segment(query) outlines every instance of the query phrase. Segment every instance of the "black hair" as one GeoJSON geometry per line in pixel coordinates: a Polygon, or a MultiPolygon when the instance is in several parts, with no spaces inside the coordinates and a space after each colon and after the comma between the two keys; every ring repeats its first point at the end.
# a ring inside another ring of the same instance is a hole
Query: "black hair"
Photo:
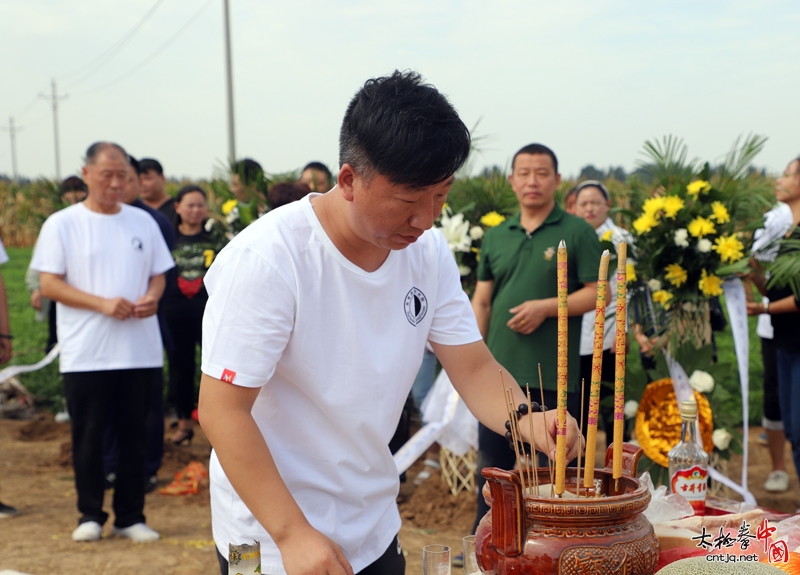
{"type": "Polygon", "coordinates": [[[137,175],[137,176],[140,175],[145,172],[143,171],[141,166],[141,162],[139,161],[134,157],[129,155],[128,158],[128,162],[134,169],[137,175]]]}
{"type": "Polygon", "coordinates": [[[593,187],[599,189],[601,193],[607,201],[610,201],[610,195],[605,185],[600,182],[596,180],[587,180],[580,183],[573,188],[570,193],[574,192],[576,196],[576,200],[577,202],[577,197],[582,190],[586,188],[593,187]]]}
{"type": "Polygon", "coordinates": [[[140,162],[140,170],[137,172],[140,174],[144,174],[150,171],[155,171],[159,175],[163,176],[163,168],[159,161],[155,159],[151,158],[143,158],[140,162]]]}
{"type": "Polygon", "coordinates": [[[174,198],[175,203],[180,203],[185,195],[189,193],[195,192],[199,192],[204,198],[207,198],[207,194],[203,189],[196,185],[186,185],[179,189],[174,198]]]}
{"type": "Polygon", "coordinates": [[[553,164],[554,172],[558,175],[558,161],[554,152],[549,147],[536,143],[524,146],[513,157],[511,168],[513,174],[516,159],[520,154],[537,155],[548,155],[551,159],[553,164]]]}
{"type": "Polygon", "coordinates": [[[86,152],[85,159],[85,163],[87,166],[93,164],[97,159],[100,153],[110,148],[119,151],[127,161],[129,157],[126,151],[119,145],[113,142],[99,141],[90,145],[86,152]]]}
{"type": "Polygon", "coordinates": [[[274,209],[301,199],[312,192],[311,188],[307,185],[303,183],[280,182],[273,185],[268,192],[268,200],[270,209],[274,209]]]}
{"type": "Polygon", "coordinates": [[[471,138],[468,129],[447,99],[432,85],[422,83],[422,78],[418,73],[410,71],[402,72],[395,70],[392,76],[369,79],[349,103],[341,126],[339,142],[339,165],[348,164],[367,179],[376,172],[388,178],[392,183],[418,187],[430,186],[446,180],[463,165],[469,155],[471,138]]]}
{"type": "Polygon", "coordinates": [[[329,182],[332,181],[332,174],[328,167],[324,163],[317,161],[312,161],[307,164],[301,171],[301,173],[309,169],[320,171],[326,175],[329,182]]]}
{"type": "Polygon", "coordinates": [[[88,189],[84,181],[80,177],[72,175],[74,176],[70,176],[63,181],[61,185],[61,192],[64,193],[74,191],[88,192],[88,189]]]}
{"type": "Polygon", "coordinates": [[[263,183],[264,173],[262,166],[256,161],[250,158],[246,158],[235,162],[232,166],[232,173],[237,174],[239,177],[242,184],[245,185],[255,184],[259,185],[263,183]]]}

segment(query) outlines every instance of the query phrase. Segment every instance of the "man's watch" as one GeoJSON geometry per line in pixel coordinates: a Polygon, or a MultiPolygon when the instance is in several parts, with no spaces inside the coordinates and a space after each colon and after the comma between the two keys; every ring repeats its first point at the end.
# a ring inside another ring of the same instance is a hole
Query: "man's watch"
{"type": "Polygon", "coordinates": [[[769,314],[769,309],[770,301],[767,299],[765,297],[763,301],[762,299],[763,313],[765,314],[769,314]]]}

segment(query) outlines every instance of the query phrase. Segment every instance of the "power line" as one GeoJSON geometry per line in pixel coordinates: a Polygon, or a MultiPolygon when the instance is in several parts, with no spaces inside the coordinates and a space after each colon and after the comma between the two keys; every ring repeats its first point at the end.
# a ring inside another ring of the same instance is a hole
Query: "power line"
{"type": "Polygon", "coordinates": [[[117,78],[105,84],[74,94],[79,96],[91,93],[105,89],[114,85],[131,75],[146,65],[160,54],[164,50],[197,20],[202,13],[208,8],[214,0],[208,0],[197,12],[195,12],[192,16],[179,30],[153,52],[138,64],[117,78]]]}
{"type": "Polygon", "coordinates": [[[85,80],[91,77],[108,62],[132,39],[145,23],[155,12],[165,0],[157,0],[154,4],[137,24],[124,36],[99,56],[84,66],[70,73],[60,76],[61,80],[80,74],[79,78],[70,83],[71,86],[85,82],[85,80]],[[86,72],[81,71],[91,68],[86,72]]]}

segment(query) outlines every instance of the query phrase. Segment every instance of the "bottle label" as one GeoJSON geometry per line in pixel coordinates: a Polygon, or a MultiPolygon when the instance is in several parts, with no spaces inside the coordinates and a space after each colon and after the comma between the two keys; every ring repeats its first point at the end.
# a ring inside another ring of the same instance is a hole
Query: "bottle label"
{"type": "Polygon", "coordinates": [[[678,470],[672,475],[671,482],[672,492],[680,494],[687,499],[694,509],[696,515],[705,515],[705,505],[708,475],[707,470],[699,466],[694,466],[688,469],[682,469],[678,470]]]}

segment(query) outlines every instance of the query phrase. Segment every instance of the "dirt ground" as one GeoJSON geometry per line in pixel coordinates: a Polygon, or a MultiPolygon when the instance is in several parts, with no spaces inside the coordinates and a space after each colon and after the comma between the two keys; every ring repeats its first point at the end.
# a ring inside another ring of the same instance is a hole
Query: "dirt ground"
{"type": "MultiPolygon", "coordinates": [[[[11,569],[34,575],[73,575],[77,574],[118,575],[157,573],[164,575],[216,575],[219,571],[211,535],[209,497],[207,485],[197,496],[166,496],[153,492],[147,496],[145,511],[149,525],[161,533],[159,542],[144,544],[106,535],[101,542],[75,543],[69,537],[77,521],[76,500],[70,457],[69,424],[56,424],[49,414],[30,421],[0,420],[0,500],[20,509],[18,516],[0,521],[0,570],[11,569]]],[[[461,538],[471,530],[475,511],[474,495],[464,492],[453,498],[437,474],[415,490],[412,480],[422,464],[418,461],[401,490],[400,507],[404,522],[400,537],[407,556],[407,574],[420,575],[422,546],[435,543],[449,545],[455,555],[461,548],[461,538]]],[[[796,474],[792,468],[790,490],[783,494],[769,494],[761,487],[771,468],[767,449],[756,442],[760,427],[750,432],[750,487],[760,504],[773,510],[793,513],[800,503],[800,489],[796,474]]],[[[175,447],[167,442],[163,466],[159,475],[161,487],[169,483],[175,473],[194,459],[207,464],[211,445],[197,426],[192,446],[175,447]]],[[[730,477],[739,477],[741,459],[731,461],[730,477]]],[[[787,445],[786,462],[793,468],[787,445]]],[[[110,493],[106,505],[110,510],[110,493]]]]}

